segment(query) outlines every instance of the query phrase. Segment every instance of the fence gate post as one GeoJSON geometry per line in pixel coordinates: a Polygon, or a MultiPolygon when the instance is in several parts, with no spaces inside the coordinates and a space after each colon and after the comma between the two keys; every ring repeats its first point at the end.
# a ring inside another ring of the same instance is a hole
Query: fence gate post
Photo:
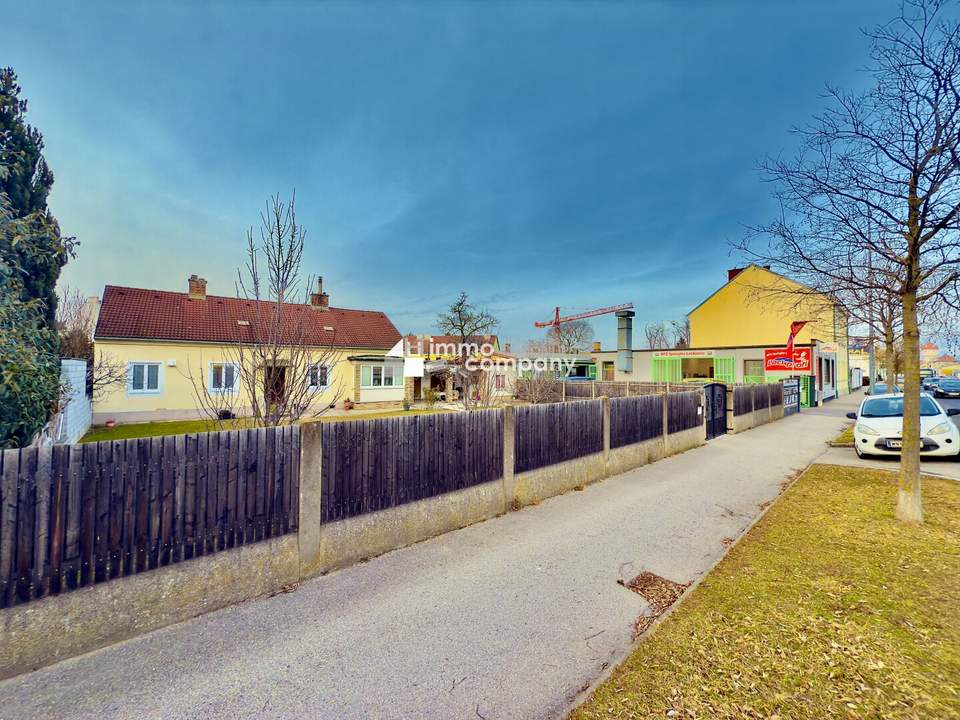
{"type": "Polygon", "coordinates": [[[669,389],[662,394],[663,401],[662,404],[662,434],[663,456],[666,457],[668,453],[668,439],[669,417],[669,405],[668,401],[669,393],[669,389]]]}
{"type": "Polygon", "coordinates": [[[320,555],[321,527],[322,443],[322,424],[318,422],[300,424],[300,473],[299,484],[300,490],[298,524],[299,567],[301,579],[318,572],[321,568],[322,559],[320,555]]]}
{"type": "Polygon", "coordinates": [[[513,507],[514,495],[515,451],[515,410],[513,406],[507,405],[502,409],[503,417],[503,435],[502,440],[503,460],[502,484],[504,500],[504,512],[509,511],[513,507]]]}
{"type": "Polygon", "coordinates": [[[610,398],[606,396],[601,396],[602,406],[602,424],[604,476],[609,475],[609,461],[611,442],[610,398]]]}

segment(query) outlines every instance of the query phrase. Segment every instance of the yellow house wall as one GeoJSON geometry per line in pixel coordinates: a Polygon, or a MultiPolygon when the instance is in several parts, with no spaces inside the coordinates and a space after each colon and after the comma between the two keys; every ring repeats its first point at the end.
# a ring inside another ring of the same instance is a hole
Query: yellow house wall
{"type": "Polygon", "coordinates": [[[768,293],[800,287],[795,283],[752,265],[689,314],[692,347],[724,347],[754,345],[782,346],[786,343],[792,321],[811,320],[800,332],[795,340],[799,344],[810,343],[813,338],[832,343],[835,339],[832,307],[827,307],[826,303],[796,296],[772,295],[768,293]]]}
{"type": "MultiPolygon", "coordinates": [[[[190,375],[194,376],[200,388],[205,386],[209,375],[209,364],[216,362],[233,362],[236,356],[236,347],[211,344],[185,344],[133,341],[96,341],[95,348],[96,357],[107,357],[126,366],[135,362],[160,362],[160,392],[153,394],[131,394],[126,387],[114,388],[93,402],[94,423],[114,419],[119,422],[155,419],[176,419],[199,417],[198,403],[190,375]]],[[[380,354],[377,350],[345,348],[336,352],[328,390],[319,392],[314,396],[317,404],[334,402],[339,392],[339,400],[355,396],[353,363],[345,358],[359,354],[367,355],[380,354]]],[[[238,386],[233,405],[242,413],[249,410],[250,402],[245,390],[238,386]]]]}
{"type": "Polygon", "coordinates": [[[690,324],[691,346],[695,348],[715,348],[749,346],[783,347],[789,335],[791,321],[810,320],[795,338],[796,344],[808,344],[814,340],[837,344],[837,385],[840,393],[849,392],[849,363],[846,349],[848,344],[846,319],[824,296],[804,296],[784,293],[802,288],[797,283],[756,266],[749,266],[688,315],[690,324]]]}

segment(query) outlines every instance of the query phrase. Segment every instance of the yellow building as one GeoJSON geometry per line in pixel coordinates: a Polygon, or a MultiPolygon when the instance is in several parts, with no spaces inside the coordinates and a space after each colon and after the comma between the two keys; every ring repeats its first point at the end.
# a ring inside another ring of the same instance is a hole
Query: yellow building
{"type": "Polygon", "coordinates": [[[126,387],[113,387],[93,401],[94,423],[201,418],[211,406],[242,416],[250,413],[252,386],[262,396],[296,392],[313,409],[349,400],[355,403],[398,403],[404,400],[403,360],[384,357],[402,336],[383,312],[329,307],[328,295],[319,286],[307,304],[284,303],[278,314],[275,303],[208,295],[204,279],[191,276],[187,293],[106,286],[94,336],[96,356],[126,370],[126,387]],[[282,338],[301,349],[282,351],[266,362],[253,348],[278,344],[270,338],[282,338]]]}
{"type": "Polygon", "coordinates": [[[794,339],[794,346],[811,348],[810,375],[816,378],[819,400],[849,392],[848,321],[843,309],[829,297],[759,265],[728,271],[728,281],[689,313],[691,348],[710,348],[718,355],[725,350],[756,348],[756,357],[739,357],[743,352],[727,354],[745,366],[733,368],[736,379],[784,375],[794,373],[772,371],[765,359],[770,353],[786,345],[794,321],[807,321],[794,339]]]}

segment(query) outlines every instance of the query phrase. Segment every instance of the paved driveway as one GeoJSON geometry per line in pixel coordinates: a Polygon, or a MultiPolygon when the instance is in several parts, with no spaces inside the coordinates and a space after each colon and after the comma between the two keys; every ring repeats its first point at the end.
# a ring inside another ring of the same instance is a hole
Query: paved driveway
{"type": "Polygon", "coordinates": [[[528,508],[381,557],[303,584],[297,591],[236,605],[0,684],[0,718],[206,718],[532,718],[561,716],[577,693],[630,650],[632,621],[644,610],[644,600],[616,583],[647,569],[681,583],[703,575],[726,550],[725,540],[739,534],[792,475],[816,458],[844,424],[843,413],[857,401],[850,398],[737,435],[718,438],[708,445],[528,508]]]}

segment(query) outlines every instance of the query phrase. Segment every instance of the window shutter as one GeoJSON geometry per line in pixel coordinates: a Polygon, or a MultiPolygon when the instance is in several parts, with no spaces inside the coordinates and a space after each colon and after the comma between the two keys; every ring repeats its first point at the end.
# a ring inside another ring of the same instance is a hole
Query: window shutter
{"type": "Polygon", "coordinates": [[[372,370],[371,366],[365,365],[361,367],[361,385],[368,387],[372,385],[372,370]]]}

